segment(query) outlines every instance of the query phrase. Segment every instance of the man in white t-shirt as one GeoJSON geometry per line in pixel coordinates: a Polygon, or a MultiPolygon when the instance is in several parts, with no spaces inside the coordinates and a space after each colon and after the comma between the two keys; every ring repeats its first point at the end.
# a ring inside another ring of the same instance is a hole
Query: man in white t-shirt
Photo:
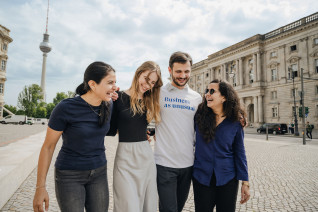
{"type": "Polygon", "coordinates": [[[159,198],[159,208],[160,212],[181,212],[187,199],[191,183],[193,162],[194,162],[194,116],[198,105],[202,102],[202,97],[196,92],[191,89],[187,84],[191,73],[192,59],[189,54],[182,52],[176,52],[171,55],[168,68],[172,81],[161,88],[160,99],[161,118],[162,120],[156,127],[155,159],[157,166],[157,182],[159,198]]]}

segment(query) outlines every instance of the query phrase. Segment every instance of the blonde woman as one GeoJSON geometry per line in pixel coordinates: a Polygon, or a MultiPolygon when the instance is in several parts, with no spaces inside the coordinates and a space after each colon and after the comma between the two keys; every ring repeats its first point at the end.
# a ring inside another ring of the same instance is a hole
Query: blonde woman
{"type": "Polygon", "coordinates": [[[114,103],[113,111],[111,119],[111,128],[108,134],[114,136],[118,131],[119,137],[119,142],[115,159],[113,178],[113,182],[114,192],[113,196],[114,206],[114,212],[155,212],[157,208],[157,202],[156,169],[152,150],[147,138],[147,126],[153,119],[156,123],[160,122],[160,114],[159,96],[162,83],[160,68],[155,62],[147,61],[142,64],[136,71],[131,87],[127,90],[118,93],[118,98],[114,103]]]}

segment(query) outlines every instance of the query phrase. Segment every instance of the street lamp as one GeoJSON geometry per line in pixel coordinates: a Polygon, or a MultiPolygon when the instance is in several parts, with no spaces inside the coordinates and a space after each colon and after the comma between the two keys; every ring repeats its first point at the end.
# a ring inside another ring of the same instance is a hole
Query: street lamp
{"type": "Polygon", "coordinates": [[[294,81],[295,76],[294,75],[294,71],[290,68],[288,68],[288,69],[291,74],[293,85],[293,89],[294,105],[294,111],[295,127],[295,131],[294,135],[297,136],[299,136],[298,125],[297,115],[296,110],[296,100],[295,98],[296,94],[295,90],[294,81]]]}

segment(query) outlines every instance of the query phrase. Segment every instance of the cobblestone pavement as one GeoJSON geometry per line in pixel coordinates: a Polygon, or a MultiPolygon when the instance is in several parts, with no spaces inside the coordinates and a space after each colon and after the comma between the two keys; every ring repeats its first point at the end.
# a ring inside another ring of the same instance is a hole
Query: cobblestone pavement
{"type": "MultiPolygon", "coordinates": [[[[237,204],[237,211],[318,211],[318,139],[308,141],[307,145],[302,145],[301,139],[286,137],[278,137],[271,136],[267,142],[264,135],[255,135],[247,134],[245,141],[248,162],[251,187],[251,199],[244,205],[237,204]]],[[[32,211],[32,202],[36,178],[36,169],[35,169],[6,204],[1,211],[32,211]]],[[[110,188],[110,211],[112,211],[112,172],[115,153],[117,146],[117,137],[113,138],[106,137],[105,143],[107,150],[109,184],[110,188]]],[[[55,197],[54,191],[53,172],[52,164],[48,174],[47,186],[50,197],[50,206],[49,211],[59,211],[55,197]]],[[[188,200],[183,211],[194,212],[193,193],[191,190],[188,200]]],[[[240,200],[240,193],[237,199],[240,200]]]]}

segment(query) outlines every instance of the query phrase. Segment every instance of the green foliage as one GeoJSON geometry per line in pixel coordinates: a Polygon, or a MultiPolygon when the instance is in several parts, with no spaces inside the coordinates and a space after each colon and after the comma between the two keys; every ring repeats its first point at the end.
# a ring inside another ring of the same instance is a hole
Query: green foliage
{"type": "Polygon", "coordinates": [[[53,103],[49,103],[46,105],[46,109],[47,113],[46,118],[48,118],[49,119],[52,112],[55,106],[55,104],[53,103]]]}
{"type": "Polygon", "coordinates": [[[63,92],[59,92],[55,95],[57,96],[53,99],[53,103],[56,105],[61,101],[64,99],[69,98],[67,94],[63,92]]]}
{"type": "Polygon", "coordinates": [[[47,109],[44,107],[39,105],[36,109],[36,112],[34,116],[36,118],[42,118],[47,116],[47,109]]]}
{"type": "Polygon", "coordinates": [[[41,95],[42,90],[39,85],[35,84],[33,84],[29,86],[25,86],[23,90],[20,93],[18,97],[18,108],[26,112],[24,114],[31,117],[35,115],[37,106],[40,103],[42,99],[42,93],[41,95]]]}
{"type": "Polygon", "coordinates": [[[25,86],[18,96],[18,110],[16,107],[12,106],[7,106],[6,104],[6,108],[18,115],[26,115],[30,117],[41,118],[45,118],[43,117],[49,118],[54,108],[58,103],[64,99],[74,97],[74,92],[68,91],[67,93],[63,92],[58,92],[53,100],[53,103],[50,103],[46,104],[46,103],[42,101],[42,90],[39,85],[34,84],[29,86],[25,86]]]}

